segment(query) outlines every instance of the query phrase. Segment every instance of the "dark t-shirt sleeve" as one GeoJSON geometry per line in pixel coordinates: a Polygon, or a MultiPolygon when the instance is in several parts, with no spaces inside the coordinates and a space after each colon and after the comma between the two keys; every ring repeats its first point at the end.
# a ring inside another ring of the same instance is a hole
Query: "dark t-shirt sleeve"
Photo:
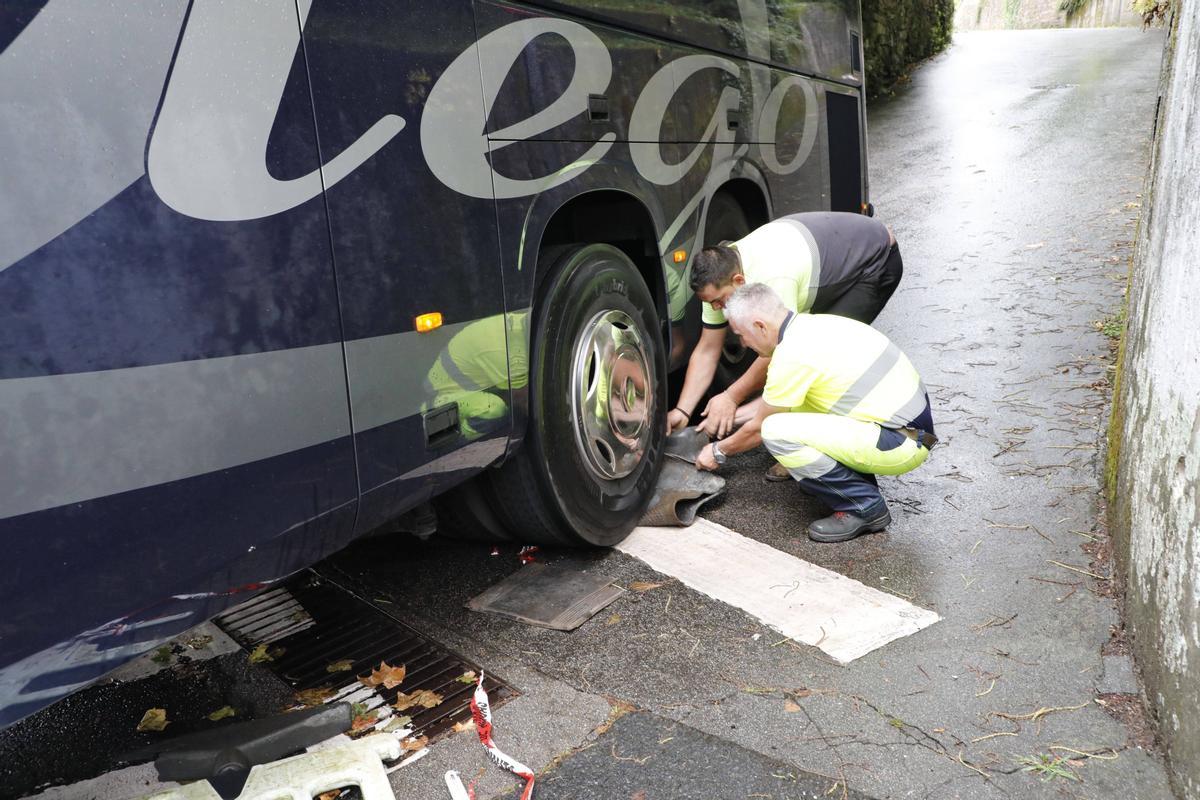
{"type": "Polygon", "coordinates": [[[863,215],[845,212],[808,212],[789,216],[808,228],[817,247],[820,273],[819,286],[814,311],[820,308],[822,299],[839,297],[848,286],[881,270],[888,257],[890,248],[888,230],[882,222],[863,215]]]}

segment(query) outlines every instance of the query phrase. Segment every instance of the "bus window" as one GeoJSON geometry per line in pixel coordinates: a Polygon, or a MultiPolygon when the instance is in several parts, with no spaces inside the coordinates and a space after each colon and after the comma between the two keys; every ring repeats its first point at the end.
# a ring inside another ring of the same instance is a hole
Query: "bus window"
{"type": "Polygon", "coordinates": [[[727,53],[746,54],[745,37],[742,32],[742,19],[737,0],[701,0],[697,2],[682,0],[650,0],[633,4],[625,0],[567,0],[555,4],[588,16],[643,30],[665,38],[727,53]]]}
{"type": "Polygon", "coordinates": [[[842,80],[853,79],[850,23],[858,19],[858,0],[781,0],[750,2],[734,0],[651,0],[631,5],[625,0],[546,0],[545,5],[566,8],[581,15],[613,23],[705,49],[771,63],[785,69],[842,80]],[[764,23],[768,29],[768,38],[761,35],[764,23]]]}
{"type": "Polygon", "coordinates": [[[774,63],[809,74],[819,74],[837,79],[852,79],[852,41],[849,26],[850,21],[857,19],[857,2],[850,0],[835,2],[807,0],[781,0],[770,4],[769,22],[771,59],[774,63]]]}
{"type": "Polygon", "coordinates": [[[832,91],[826,91],[826,101],[829,147],[831,210],[838,211],[859,212],[862,206],[862,169],[860,153],[859,106],[857,98],[832,91]]]}

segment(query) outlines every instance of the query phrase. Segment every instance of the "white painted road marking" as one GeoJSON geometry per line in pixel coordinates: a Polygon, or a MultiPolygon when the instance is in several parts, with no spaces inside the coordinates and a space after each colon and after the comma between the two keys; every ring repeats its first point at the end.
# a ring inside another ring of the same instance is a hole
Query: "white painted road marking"
{"type": "Polygon", "coordinates": [[[816,646],[843,665],[896,639],[910,635],[940,620],[937,614],[906,601],[790,555],[700,517],[688,529],[639,527],[617,548],[704,595],[739,608],[788,637],[802,643],[816,646]]]}

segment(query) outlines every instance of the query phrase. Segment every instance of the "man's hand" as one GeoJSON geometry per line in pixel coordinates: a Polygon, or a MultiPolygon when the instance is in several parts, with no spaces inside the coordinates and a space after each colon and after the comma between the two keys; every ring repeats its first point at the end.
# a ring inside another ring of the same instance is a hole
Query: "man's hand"
{"type": "Polygon", "coordinates": [[[690,420],[680,409],[674,408],[667,414],[667,431],[668,435],[678,430],[685,428],[690,420]]]}
{"type": "Polygon", "coordinates": [[[717,439],[723,439],[732,432],[734,425],[734,419],[739,405],[731,398],[727,392],[723,392],[710,399],[703,413],[704,419],[697,429],[717,439]]]}
{"type": "Polygon", "coordinates": [[[713,445],[711,444],[702,448],[697,456],[695,464],[698,469],[709,471],[714,471],[719,467],[713,455],[712,450],[713,445]]]}

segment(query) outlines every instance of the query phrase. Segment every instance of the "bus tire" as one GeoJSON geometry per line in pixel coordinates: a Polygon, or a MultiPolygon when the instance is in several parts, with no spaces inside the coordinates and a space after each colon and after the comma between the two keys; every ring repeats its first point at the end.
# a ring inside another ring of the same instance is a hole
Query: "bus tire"
{"type": "MultiPolygon", "coordinates": [[[[731,194],[719,191],[711,200],[706,218],[704,238],[705,246],[714,246],[724,241],[736,241],[751,231],[743,208],[731,194]]],[[[736,335],[727,329],[726,338],[714,378],[714,392],[726,388],[743,375],[756,358],[755,353],[745,346],[736,335]]]]}
{"type": "Polygon", "coordinates": [[[487,476],[484,472],[444,493],[434,500],[438,521],[438,533],[452,539],[500,543],[512,541],[512,536],[494,512],[495,502],[489,490],[487,476]]]}
{"type": "Polygon", "coordinates": [[[553,261],[539,287],[533,313],[529,385],[529,419],[523,445],[506,464],[489,475],[497,510],[515,540],[529,544],[611,546],[623,540],[638,522],[649,504],[662,466],[667,395],[665,354],[655,300],[632,261],[618,249],[606,244],[575,245],[542,256],[553,261]]]}

